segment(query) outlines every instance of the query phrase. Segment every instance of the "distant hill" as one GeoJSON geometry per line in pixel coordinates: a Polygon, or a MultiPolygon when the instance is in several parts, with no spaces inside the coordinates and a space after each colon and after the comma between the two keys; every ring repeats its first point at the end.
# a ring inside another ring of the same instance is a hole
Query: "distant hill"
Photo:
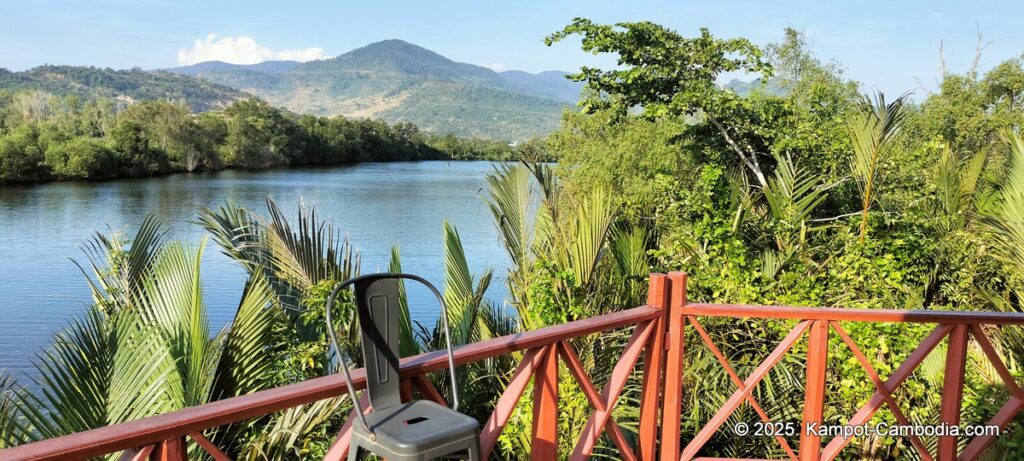
{"type": "Polygon", "coordinates": [[[754,90],[761,89],[770,95],[779,96],[785,96],[788,90],[781,85],[778,79],[773,78],[764,83],[760,78],[749,82],[734,79],[725,85],[726,89],[730,89],[739,95],[745,97],[751,94],[754,90]]]}
{"type": "Polygon", "coordinates": [[[76,95],[86,98],[117,98],[125,100],[140,100],[163,99],[182,101],[195,111],[201,111],[223,108],[236,99],[247,96],[239,91],[225,86],[169,72],[147,72],[140,69],[118,70],[89,67],[45,65],[17,73],[0,68],[0,89],[9,91],[38,90],[58,95],[76,95]]]}
{"type": "Polygon", "coordinates": [[[505,79],[509,86],[521,92],[575,104],[579,100],[581,91],[585,85],[581,82],[575,82],[567,79],[568,72],[556,71],[547,71],[536,74],[514,70],[509,70],[498,74],[505,79]]]}
{"type": "Polygon", "coordinates": [[[173,73],[194,76],[204,73],[220,71],[242,71],[249,70],[257,72],[268,73],[286,72],[302,64],[301,62],[284,60],[280,61],[266,61],[254,64],[245,65],[228,63],[221,61],[207,61],[188,66],[178,67],[165,70],[173,73]]]}
{"type": "Polygon", "coordinates": [[[562,110],[572,108],[578,97],[581,84],[564,79],[565,72],[545,72],[536,74],[514,71],[499,73],[480,66],[456,62],[429,50],[400,40],[386,40],[360,48],[334,58],[303,63],[284,61],[243,66],[217,62],[208,62],[166,71],[196,76],[204,80],[254,94],[272,103],[300,113],[357,117],[379,117],[391,122],[408,121],[428,131],[507,140],[519,140],[548,133],[558,127],[562,110]]]}

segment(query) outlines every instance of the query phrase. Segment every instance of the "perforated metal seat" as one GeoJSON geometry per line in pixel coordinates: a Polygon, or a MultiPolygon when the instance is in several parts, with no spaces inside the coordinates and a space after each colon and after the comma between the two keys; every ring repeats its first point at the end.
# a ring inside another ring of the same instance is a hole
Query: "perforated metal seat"
{"type": "Polygon", "coordinates": [[[331,293],[326,307],[328,331],[339,357],[340,367],[359,418],[359,424],[353,424],[353,435],[349,451],[349,461],[357,460],[361,450],[365,449],[390,461],[418,461],[458,455],[462,455],[472,461],[478,461],[480,456],[478,436],[479,424],[476,420],[458,412],[458,390],[454,361],[447,322],[441,322],[445,336],[450,371],[452,409],[430,401],[402,402],[400,396],[399,353],[400,337],[400,279],[416,280],[428,287],[440,303],[443,318],[448,319],[443,299],[437,289],[423,278],[411,274],[391,273],[379,273],[353,278],[338,285],[331,293]],[[365,414],[355,395],[345,356],[341,350],[333,327],[332,308],[338,293],[349,285],[354,287],[356,305],[367,379],[367,391],[373,412],[365,414]]]}

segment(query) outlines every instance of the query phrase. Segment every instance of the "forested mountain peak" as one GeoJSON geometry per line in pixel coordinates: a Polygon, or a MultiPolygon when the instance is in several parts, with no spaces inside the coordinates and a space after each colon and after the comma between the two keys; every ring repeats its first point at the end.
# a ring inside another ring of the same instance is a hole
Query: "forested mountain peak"
{"type": "Polygon", "coordinates": [[[123,70],[86,66],[44,65],[20,72],[0,71],[0,90],[14,91],[35,90],[60,95],[75,95],[86,98],[116,98],[134,100],[165,100],[182,101],[193,110],[200,111],[223,108],[232,101],[245,96],[242,92],[222,85],[169,72],[148,72],[138,68],[123,70]]]}
{"type": "Polygon", "coordinates": [[[404,77],[415,78],[430,78],[460,82],[479,82],[499,86],[503,85],[503,80],[496,72],[481,66],[457,62],[430,50],[399,39],[391,39],[370,44],[333,58],[310,62],[296,68],[291,72],[298,73],[362,71],[380,74],[397,74],[404,77]]]}

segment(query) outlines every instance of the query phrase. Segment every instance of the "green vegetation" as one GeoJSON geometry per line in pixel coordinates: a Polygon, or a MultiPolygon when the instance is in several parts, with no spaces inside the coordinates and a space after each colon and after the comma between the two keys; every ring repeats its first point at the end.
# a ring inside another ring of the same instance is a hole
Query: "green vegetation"
{"type": "Polygon", "coordinates": [[[246,97],[244,93],[231,88],[167,72],[148,72],[140,69],[116,70],[87,67],[45,65],[21,72],[13,72],[0,68],[0,88],[11,92],[40,91],[62,96],[74,95],[84,99],[115,98],[122,101],[165,100],[181,102],[196,112],[224,108],[234,100],[246,97]]]}
{"type": "Polygon", "coordinates": [[[237,100],[221,111],[192,114],[185,105],[164,101],[146,101],[122,107],[115,101],[104,99],[83,100],[74,95],[60,98],[39,92],[0,93],[0,183],[49,180],[99,179],[156,175],[180,172],[214,171],[226,168],[265,168],[294,165],[326,165],[373,161],[452,159],[510,159],[514,151],[508,144],[498,141],[427,135],[410,123],[388,124],[380,120],[300,116],[275,108],[255,98],[237,100]]]}
{"type": "Polygon", "coordinates": [[[324,116],[375,117],[392,123],[409,122],[431,133],[514,141],[545,135],[558,127],[560,113],[575,102],[579,87],[558,75],[500,74],[483,67],[453,61],[431,51],[400,40],[388,40],[366,46],[334,58],[285,67],[256,65],[240,66],[203,63],[170,71],[193,75],[207,81],[252,93],[275,105],[297,112],[324,116]]]}
{"type": "MultiPolygon", "coordinates": [[[[744,40],[721,40],[705,31],[691,39],[648,22],[602,25],[579,19],[548,39],[550,45],[570,35],[580,36],[585,51],[612,53],[622,66],[609,70],[585,68],[573,77],[588,83],[582,114],[566,114],[562,128],[547,139],[571,197],[586,197],[594,190],[608,190],[619,213],[613,230],[636,232],[651,269],[688,271],[690,299],[705,302],[950,310],[1000,310],[1021,312],[1022,269],[1015,263],[1021,247],[1017,175],[1024,173],[1020,137],[1024,72],[1021,59],[1007,60],[986,74],[946,75],[938,91],[915,105],[904,97],[889,102],[881,95],[863,97],[837,66],[814,59],[800,34],[790,29],[782,42],[761,51],[744,40]],[[743,96],[715,85],[720,74],[739,70],[760,73],[762,85],[743,96]]],[[[730,379],[705,348],[687,348],[683,436],[688,441],[734,389],[730,379]]],[[[709,319],[704,324],[743,377],[770,351],[793,325],[759,320],[709,319]]],[[[842,424],[875,390],[848,351],[834,343],[830,350],[827,422],[842,424]]],[[[929,333],[918,326],[852,324],[845,326],[883,377],[929,333]]],[[[800,417],[804,352],[797,351],[774,370],[754,394],[773,420],[792,421],[800,417]]],[[[971,347],[963,423],[986,422],[1009,394],[988,368],[979,348],[971,347]]],[[[895,397],[914,421],[937,421],[939,401],[932,389],[942,385],[942,352],[935,354],[895,397]]],[[[735,440],[723,429],[703,451],[709,456],[785,458],[772,438],[735,440]]],[[[915,451],[905,439],[867,437],[854,440],[850,459],[900,459],[915,451]]],[[[1017,378],[1024,377],[1021,330],[1014,327],[991,331],[1017,378]]],[[[1017,459],[1024,436],[1019,418],[992,451],[993,459],[1017,459]]],[[[759,417],[747,408],[737,412],[731,421],[757,422],[759,417]]],[[[893,414],[882,411],[875,418],[893,423],[893,414]]],[[[618,245],[613,231],[609,248],[618,245]]]]}
{"type": "MultiPolygon", "coordinates": [[[[1021,59],[1008,60],[985,74],[945,75],[939,90],[916,103],[905,97],[863,96],[838,65],[814,58],[800,33],[788,29],[782,41],[763,50],[743,39],[719,39],[706,30],[691,38],[649,22],[602,25],[580,18],[547,39],[548,45],[578,35],[584,51],[614,54],[620,65],[612,70],[585,68],[571,77],[587,84],[581,112],[564,112],[561,128],[545,140],[521,145],[522,164],[501,164],[488,177],[487,204],[511,264],[505,275],[510,313],[483,300],[492,274],[470,275],[454,225],[445,225],[445,291],[457,344],[579,319],[642,303],[649,271],[684,270],[690,274],[688,298],[696,301],[896,309],[1024,311],[1024,144],[1019,133],[1024,117],[1024,66],[1021,59]],[[757,73],[761,83],[742,95],[716,84],[723,72],[757,73]]],[[[200,213],[201,222],[224,251],[247,270],[250,278],[233,326],[210,340],[196,289],[198,249],[162,242],[151,220],[132,241],[102,236],[93,246],[95,303],[83,320],[74,322],[39,361],[41,393],[34,395],[9,378],[1,378],[0,443],[19,443],[334,372],[323,328],[324,297],[336,282],[359,272],[358,258],[335,230],[308,211],[293,228],[271,202],[268,221],[229,205],[200,213]],[[122,325],[132,325],[135,335],[114,335],[122,325]],[[143,383],[124,380],[127,372],[144,377],[143,383]]],[[[5,124],[0,144],[1,166],[23,172],[36,161],[52,162],[71,174],[96,171],[132,150],[138,168],[210,159],[261,166],[290,161],[301,151],[305,162],[331,158],[350,136],[336,134],[361,122],[288,115],[257,101],[242,101],[220,113],[187,118],[183,111],[136,109],[105,119],[103,106],[82,106],[79,116],[34,124],[5,124]],[[121,126],[113,144],[54,136],[51,125],[90,133],[121,126]],[[173,120],[188,120],[209,136],[189,136],[189,144],[160,139],[181,132],[173,120]],[[296,149],[294,129],[322,141],[316,148],[296,149]],[[147,120],[164,120],[165,129],[145,128],[147,120]],[[212,144],[215,157],[195,156],[212,144]]],[[[296,459],[323,453],[339,426],[348,402],[331,400],[207,435],[231,454],[248,460],[260,457],[296,459]]],[[[682,435],[688,441],[735,389],[730,378],[705,347],[686,347],[682,435]]],[[[785,321],[706,319],[702,324],[741,376],[748,375],[793,326],[785,321]]],[[[826,423],[842,424],[875,390],[851,352],[833,341],[829,351],[826,423]]],[[[927,335],[926,326],[898,324],[844,324],[881,376],[888,376],[927,335]]],[[[796,347],[753,392],[774,421],[797,421],[801,412],[806,350],[796,347]]],[[[944,364],[941,344],[894,396],[913,422],[937,422],[944,364]]],[[[1009,396],[980,349],[969,348],[963,424],[985,423],[1009,396]]],[[[519,357],[506,357],[470,366],[463,374],[469,413],[482,418],[498,395],[519,357]]],[[[574,346],[599,388],[608,377],[629,332],[577,339],[574,346]]],[[[725,429],[711,439],[702,453],[709,456],[785,458],[772,438],[735,438],[725,429]]],[[[569,444],[584,426],[589,408],[585,397],[566,375],[559,390],[560,443],[569,444]]],[[[524,398],[498,443],[498,457],[523,460],[529,449],[531,402],[524,398]]],[[[845,459],[904,459],[915,451],[905,439],[864,437],[854,440],[845,459]]],[[[987,331],[1014,376],[1024,379],[1024,330],[1002,326],[987,331]]],[[[1019,417],[986,456],[1016,460],[1024,454],[1024,431],[1019,417]]],[[[415,328],[406,319],[402,349],[410,354],[437,346],[438,326],[415,328]]],[[[629,436],[636,431],[638,386],[627,387],[614,414],[629,436]]],[[[453,157],[465,155],[452,135],[432,142],[453,157]]],[[[760,421],[750,408],[742,407],[727,424],[760,421]]],[[[351,306],[342,305],[337,314],[342,324],[353,322],[351,306]]],[[[616,457],[613,445],[602,439],[596,454],[616,457]]],[[[894,416],[883,409],[875,420],[894,423],[894,416]]],[[[354,336],[343,346],[359,356],[354,336]]],[[[391,269],[402,265],[396,249],[391,269]]],[[[432,377],[444,393],[444,377],[432,377]]]]}

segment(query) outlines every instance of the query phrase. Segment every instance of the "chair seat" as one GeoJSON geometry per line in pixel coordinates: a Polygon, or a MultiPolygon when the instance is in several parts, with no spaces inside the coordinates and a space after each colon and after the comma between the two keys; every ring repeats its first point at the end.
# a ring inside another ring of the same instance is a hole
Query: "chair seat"
{"type": "MultiPolygon", "coordinates": [[[[410,454],[420,452],[470,438],[475,438],[480,424],[474,419],[431,401],[418,400],[375,411],[366,415],[367,422],[377,437],[376,444],[398,454],[410,454]]],[[[356,434],[367,438],[360,425],[356,425],[356,434]]]]}

